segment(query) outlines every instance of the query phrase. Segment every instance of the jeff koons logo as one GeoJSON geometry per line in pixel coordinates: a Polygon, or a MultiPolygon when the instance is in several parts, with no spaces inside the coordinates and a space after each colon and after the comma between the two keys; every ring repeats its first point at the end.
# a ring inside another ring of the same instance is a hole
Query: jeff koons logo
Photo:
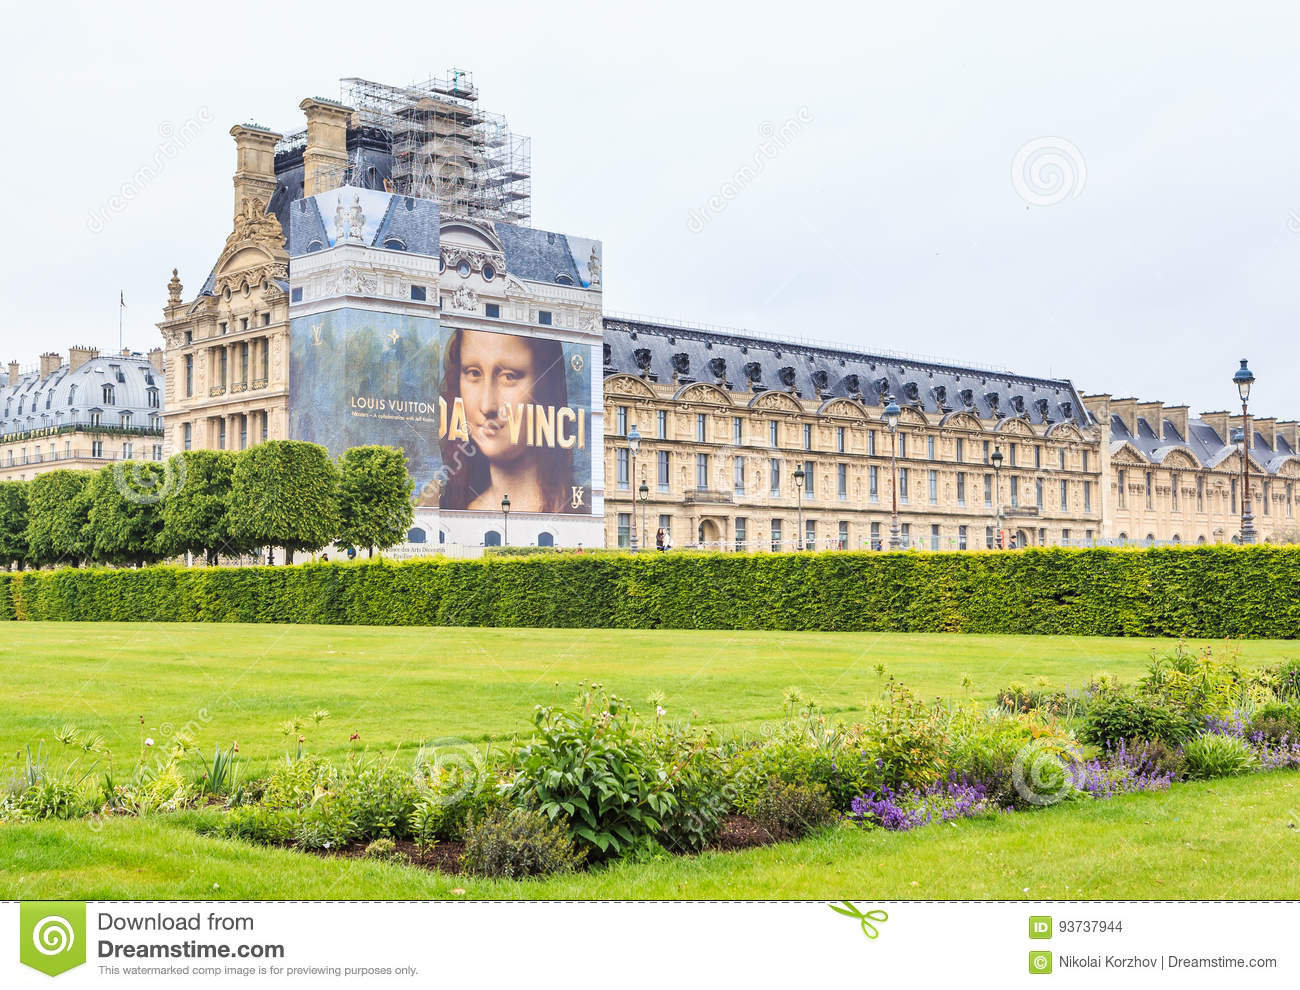
{"type": "Polygon", "coordinates": [[[23,902],[20,909],[20,959],[22,963],[54,977],[86,962],[86,911],[84,903],[66,902],[23,902]]]}

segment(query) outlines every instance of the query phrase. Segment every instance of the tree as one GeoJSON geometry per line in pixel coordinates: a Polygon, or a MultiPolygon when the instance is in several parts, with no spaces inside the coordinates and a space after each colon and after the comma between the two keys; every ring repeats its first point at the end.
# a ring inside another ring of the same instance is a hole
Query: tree
{"type": "Polygon", "coordinates": [[[230,523],[236,539],[252,546],[278,546],[284,548],[288,564],[297,550],[315,551],[329,544],[338,531],[338,471],[324,447],[316,444],[293,441],[269,441],[250,448],[237,456],[233,477],[230,523]]]}
{"type": "Polygon", "coordinates": [[[66,564],[76,565],[89,557],[90,545],[88,538],[89,486],[95,472],[62,469],[39,474],[29,483],[27,537],[29,562],[35,566],[66,564]]]}
{"type": "Polygon", "coordinates": [[[209,565],[215,565],[220,554],[237,555],[254,551],[257,545],[243,543],[236,539],[232,526],[231,513],[232,490],[236,456],[233,452],[221,450],[198,450],[179,453],[170,460],[172,476],[177,479],[175,491],[161,503],[163,525],[162,546],[167,556],[177,556],[188,553],[205,557],[209,565]]]}
{"type": "Polygon", "coordinates": [[[28,558],[28,547],[26,533],[28,518],[28,482],[21,481],[0,482],[0,562],[7,569],[15,562],[21,570],[28,558]]]}
{"type": "Polygon", "coordinates": [[[169,474],[166,466],[156,462],[119,462],[96,471],[88,489],[87,543],[89,557],[96,562],[120,565],[156,563],[165,556],[161,542],[163,527],[161,504],[169,495],[169,474]]]}
{"type": "Polygon", "coordinates": [[[339,496],[340,527],[336,542],[342,546],[366,547],[372,557],[376,547],[382,550],[404,540],[414,518],[411,498],[415,485],[407,469],[404,453],[396,448],[373,445],[348,449],[340,460],[341,474],[339,496]]]}

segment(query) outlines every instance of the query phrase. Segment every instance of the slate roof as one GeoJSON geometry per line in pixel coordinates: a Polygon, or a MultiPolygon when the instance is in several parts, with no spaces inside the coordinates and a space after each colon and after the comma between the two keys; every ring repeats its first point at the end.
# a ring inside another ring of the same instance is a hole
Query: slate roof
{"type": "MultiPolygon", "coordinates": [[[[1198,418],[1188,419],[1188,438],[1181,438],[1174,424],[1168,419],[1163,420],[1163,436],[1158,435],[1153,425],[1141,414],[1136,418],[1137,434],[1132,433],[1119,415],[1112,415],[1110,426],[1111,450],[1116,451],[1126,443],[1130,444],[1152,463],[1160,464],[1173,449],[1186,450],[1202,465],[1212,469],[1238,450],[1231,440],[1223,437],[1208,423],[1198,418]]],[[[1256,429],[1252,442],[1252,459],[1265,467],[1269,473],[1276,473],[1289,457],[1296,455],[1285,437],[1278,435],[1272,445],[1256,429]]]]}
{"type": "Polygon", "coordinates": [[[747,395],[766,390],[793,391],[803,398],[860,397],[867,406],[883,406],[882,396],[892,395],[900,405],[910,405],[932,415],[967,410],[986,420],[1020,416],[1034,424],[1070,422],[1082,429],[1091,423],[1078,391],[1070,381],[914,360],[904,357],[794,342],[787,343],[741,333],[732,334],[621,318],[605,318],[605,374],[625,373],[639,376],[648,367],[652,380],[671,382],[676,369],[678,384],[704,380],[747,395]]]}
{"type": "Polygon", "coordinates": [[[494,222],[494,229],[504,248],[507,271],[518,278],[536,281],[567,284],[577,287],[586,287],[566,235],[499,222],[494,222]]]}
{"type": "Polygon", "coordinates": [[[5,384],[0,390],[0,436],[66,425],[89,425],[91,412],[99,412],[104,426],[120,426],[123,412],[131,413],[130,425],[137,428],[150,426],[150,415],[161,415],[164,380],[144,355],[100,355],[71,372],[66,362],[43,379],[35,370],[22,375],[15,386],[5,384]],[[104,384],[113,385],[113,403],[104,401],[104,384]],[[147,398],[150,387],[157,390],[158,404],[151,406],[147,398]]]}

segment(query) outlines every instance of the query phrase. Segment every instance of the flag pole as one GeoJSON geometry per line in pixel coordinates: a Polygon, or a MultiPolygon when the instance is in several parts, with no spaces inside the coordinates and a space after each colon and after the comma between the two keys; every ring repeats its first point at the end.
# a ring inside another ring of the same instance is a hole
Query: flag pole
{"type": "Polygon", "coordinates": [[[123,349],[123,312],[125,308],[124,295],[124,290],[120,290],[119,323],[119,345],[118,352],[120,356],[123,349]]]}

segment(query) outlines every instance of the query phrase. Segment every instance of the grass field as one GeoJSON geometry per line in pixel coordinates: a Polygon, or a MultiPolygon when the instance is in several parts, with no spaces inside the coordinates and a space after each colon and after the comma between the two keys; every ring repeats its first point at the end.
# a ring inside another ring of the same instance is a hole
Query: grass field
{"type": "MultiPolygon", "coordinates": [[[[181,624],[10,623],[0,647],[0,767],[14,767],[23,745],[52,735],[64,722],[102,733],[118,758],[133,762],[146,735],[160,743],[187,724],[200,744],[238,742],[244,758],[272,757],[285,752],[279,724],[318,709],[331,711],[331,719],[309,732],[310,750],[330,756],[344,752],[354,731],[363,745],[386,748],[450,738],[479,742],[530,730],[533,705],[572,696],[580,679],[596,680],[642,707],[651,691],[663,691],[674,716],[697,710],[702,721],[725,727],[752,725],[779,715],[783,690],[793,684],[831,713],[857,709],[882,690],[878,664],[924,696],[961,696],[963,675],[970,675],[970,696],[991,701],[994,691],[1016,680],[1032,685],[1040,675],[1057,687],[1077,687],[1101,669],[1133,681],[1143,670],[1153,648],[1168,649],[1173,641],[1060,637],[915,634],[483,629],[181,624]]],[[[1294,655],[1300,647],[1289,641],[1246,641],[1235,644],[1248,662],[1262,664],[1294,655]]]]}
{"type": "MultiPolygon", "coordinates": [[[[236,740],[252,765],[285,752],[282,721],[326,708],[332,717],[308,731],[310,751],[336,756],[359,745],[387,749],[446,739],[494,740],[529,731],[534,704],[572,697],[579,679],[596,680],[643,707],[650,692],[663,691],[671,715],[698,711],[702,720],[727,728],[750,727],[780,715],[783,689],[794,684],[829,711],[852,712],[882,690],[878,664],[926,696],[969,696],[985,700],[1012,680],[1075,688],[1102,669],[1131,681],[1142,673],[1152,650],[1169,649],[1173,642],[1151,640],[882,634],[694,632],[11,623],[0,651],[0,738],[7,773],[21,760],[23,745],[48,741],[64,722],[102,733],[122,764],[133,765],[146,734],[161,743],[187,725],[202,746],[236,740]]],[[[707,897],[938,898],[1294,897],[1300,854],[1300,773],[1273,773],[977,820],[896,833],[839,827],[798,842],[742,852],[619,864],[583,874],[527,883],[488,882],[357,860],[333,860],[197,836],[192,827],[207,811],[151,818],[41,823],[0,827],[0,898],[707,897]]],[[[1249,641],[1234,645],[1251,665],[1293,656],[1292,642],[1249,641]]]]}

